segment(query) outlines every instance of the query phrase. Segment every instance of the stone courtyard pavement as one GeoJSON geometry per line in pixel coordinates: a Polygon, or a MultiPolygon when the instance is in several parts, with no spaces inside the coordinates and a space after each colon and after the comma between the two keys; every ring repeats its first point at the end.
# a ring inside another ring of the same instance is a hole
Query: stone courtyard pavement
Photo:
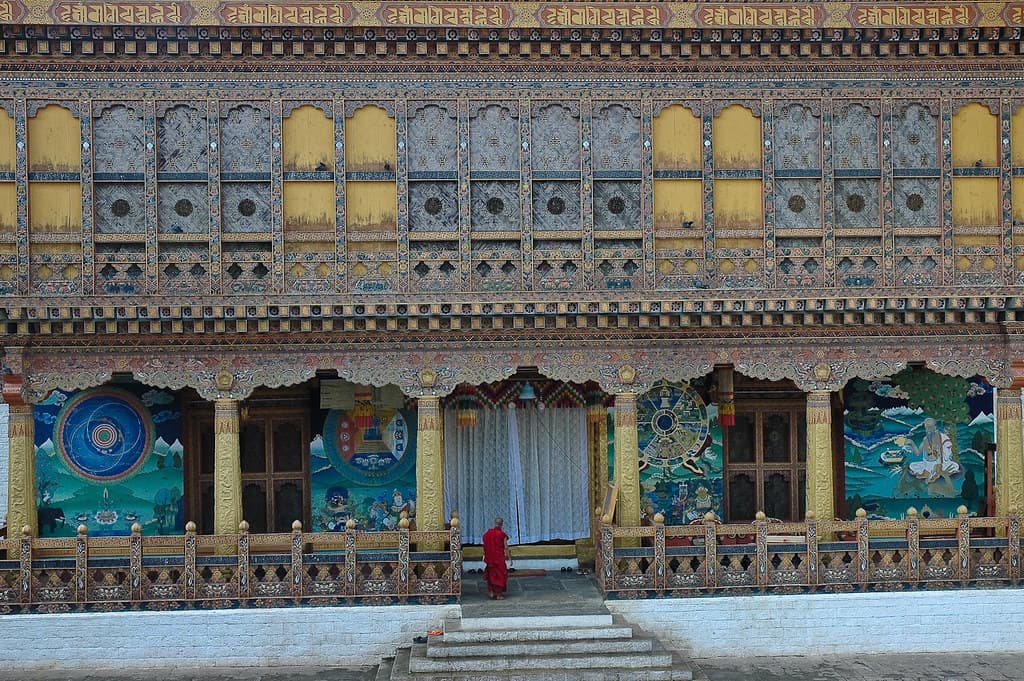
{"type": "MultiPolygon", "coordinates": [[[[696,680],[705,681],[1024,681],[1024,656],[1004,654],[971,654],[913,655],[891,654],[885,655],[826,657],[722,658],[694,661],[696,680]]],[[[50,672],[21,672],[14,674],[0,670],[0,680],[9,681],[374,681],[374,668],[367,667],[359,669],[331,670],[295,670],[291,671],[248,668],[212,670],[167,670],[121,674],[93,672],[84,672],[75,674],[50,672]]]]}

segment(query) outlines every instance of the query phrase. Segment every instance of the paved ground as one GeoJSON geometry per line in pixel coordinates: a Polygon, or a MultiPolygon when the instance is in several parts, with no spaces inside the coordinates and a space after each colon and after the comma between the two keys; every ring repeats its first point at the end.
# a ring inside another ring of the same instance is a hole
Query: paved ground
{"type": "MultiPolygon", "coordinates": [[[[694,660],[699,679],[701,671],[709,681],[1024,681],[1024,656],[994,654],[940,655],[881,655],[857,657],[794,657],[694,660]]],[[[306,670],[286,672],[261,669],[239,669],[212,671],[162,672],[157,676],[142,673],[122,675],[92,672],[75,675],[50,673],[40,673],[9,675],[0,672],[2,681],[153,681],[157,678],[161,681],[373,681],[374,673],[372,668],[341,670],[306,670]]]]}
{"type": "Polygon", "coordinates": [[[944,654],[940,655],[879,655],[852,657],[795,657],[695,660],[696,671],[704,671],[709,681],[997,681],[1024,681],[1024,656],[1003,654],[944,654]]]}
{"type": "MultiPolygon", "coordinates": [[[[693,661],[696,681],[1024,681],[1024,655],[992,654],[905,655],[776,657],[699,659],[693,661]]],[[[466,575],[463,590],[463,617],[484,617],[561,614],[596,614],[608,612],[590,577],[553,570],[542,576],[513,576],[510,580],[507,600],[494,602],[487,598],[482,576],[475,573],[466,575]]],[[[51,672],[13,673],[0,670],[1,681],[374,681],[375,666],[357,669],[323,670],[306,669],[280,670],[241,668],[210,670],[162,670],[158,673],[134,673],[84,672],[75,674],[51,672]]]]}

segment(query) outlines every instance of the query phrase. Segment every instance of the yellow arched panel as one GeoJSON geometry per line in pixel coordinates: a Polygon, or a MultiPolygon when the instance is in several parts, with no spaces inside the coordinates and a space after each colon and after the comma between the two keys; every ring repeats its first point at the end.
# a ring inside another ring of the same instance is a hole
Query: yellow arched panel
{"type": "Polygon", "coordinates": [[[80,172],[81,164],[81,130],[78,122],[68,109],[52,104],[39,110],[37,114],[28,120],[28,158],[30,171],[80,172]]]}
{"type": "Polygon", "coordinates": [[[654,180],[654,225],[656,230],[675,230],[691,228],[699,228],[703,226],[702,181],[698,180],[654,180]]]}
{"type": "Polygon", "coordinates": [[[715,169],[762,169],[762,135],[760,118],[755,116],[752,111],[740,105],[733,105],[726,108],[713,120],[713,138],[712,140],[715,169]]]}
{"type": "Polygon", "coordinates": [[[0,184],[0,233],[12,233],[16,232],[17,218],[16,193],[16,187],[14,183],[6,182],[0,184]]]}
{"type": "Polygon", "coordinates": [[[701,141],[701,120],[691,110],[680,105],[672,105],[665,108],[653,121],[653,157],[655,170],[666,170],[701,169],[703,165],[701,141]]]}
{"type": "Polygon", "coordinates": [[[333,232],[335,228],[336,205],[335,200],[335,186],[333,182],[284,182],[283,187],[284,228],[286,232],[333,232]]]}
{"type": "Polygon", "coordinates": [[[15,129],[13,117],[9,115],[3,109],[0,109],[0,171],[14,172],[15,168],[15,129]]]}
{"type": "Polygon", "coordinates": [[[81,231],[82,219],[82,191],[79,183],[63,182],[30,182],[29,187],[29,224],[31,233],[72,233],[81,231]]]}
{"type": "Polygon", "coordinates": [[[1024,167],[1024,105],[1018,107],[1012,114],[1011,119],[1011,149],[1012,165],[1018,167],[1024,167]]]}
{"type": "Polygon", "coordinates": [[[998,117],[990,112],[987,107],[977,103],[970,103],[962,107],[952,118],[952,158],[954,166],[959,167],[981,166],[986,167],[998,167],[998,117]]]}
{"type": "Polygon", "coordinates": [[[989,226],[1001,224],[999,193],[999,179],[992,177],[954,177],[952,185],[953,194],[952,198],[953,220],[955,226],[989,226]]]}
{"type": "Polygon", "coordinates": [[[396,125],[394,119],[390,118],[385,110],[375,106],[366,106],[357,110],[345,123],[346,146],[345,153],[346,170],[355,172],[366,171],[382,171],[394,169],[396,165],[396,125]]]}
{"type": "Polygon", "coordinates": [[[334,152],[334,134],[333,121],[319,109],[309,104],[296,108],[283,122],[282,130],[283,142],[283,165],[285,171],[298,171],[333,170],[334,152]]]}
{"type": "Polygon", "coordinates": [[[393,232],[397,229],[397,188],[393,182],[349,182],[347,186],[347,228],[350,233],[380,232],[384,231],[393,232]]]}
{"type": "Polygon", "coordinates": [[[763,226],[764,210],[761,180],[714,180],[714,205],[715,225],[719,228],[755,228],[763,226]]]}

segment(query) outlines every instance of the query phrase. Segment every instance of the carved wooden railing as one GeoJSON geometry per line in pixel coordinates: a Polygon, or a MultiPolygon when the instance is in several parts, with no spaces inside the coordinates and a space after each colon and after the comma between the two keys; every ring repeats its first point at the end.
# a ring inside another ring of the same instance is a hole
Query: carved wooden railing
{"type": "Polygon", "coordinates": [[[398,530],[386,532],[360,532],[351,527],[339,533],[304,533],[298,521],[290,534],[250,534],[244,521],[237,535],[197,535],[191,521],[182,536],[143,536],[137,524],[129,536],[89,537],[83,525],[75,537],[39,539],[26,532],[20,538],[0,539],[0,614],[24,612],[54,612],[293,606],[456,602],[461,596],[462,552],[458,517],[452,518],[450,531],[411,531],[405,518],[398,530]]]}
{"type": "Polygon", "coordinates": [[[598,519],[597,575],[600,588],[611,598],[681,597],[714,594],[791,593],[913,590],[1013,586],[1021,584],[1021,550],[1020,517],[969,517],[962,506],[956,518],[922,519],[910,508],[904,520],[869,521],[862,509],[855,520],[804,521],[791,523],[769,522],[761,512],[751,524],[720,524],[710,514],[700,523],[683,526],[664,526],[658,514],[652,526],[618,527],[598,519]]]}

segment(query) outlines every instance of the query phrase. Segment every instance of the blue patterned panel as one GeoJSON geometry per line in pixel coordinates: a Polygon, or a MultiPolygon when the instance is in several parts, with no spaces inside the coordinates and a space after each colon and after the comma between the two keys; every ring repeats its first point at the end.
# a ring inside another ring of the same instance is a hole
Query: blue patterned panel
{"type": "Polygon", "coordinates": [[[938,153],[938,116],[921,104],[910,104],[899,108],[894,115],[893,146],[893,167],[898,168],[909,168],[935,169],[939,168],[938,153]]]}
{"type": "Polygon", "coordinates": [[[271,228],[270,183],[224,183],[222,187],[222,227],[224,233],[269,233],[271,228]]]}
{"type": "Polygon", "coordinates": [[[158,231],[162,234],[204,234],[209,232],[209,203],[208,188],[205,183],[171,183],[161,182],[158,191],[158,231]]]}
{"type": "Polygon", "coordinates": [[[471,184],[471,210],[472,230],[477,231],[520,231],[520,206],[518,190],[518,183],[497,181],[491,182],[478,181],[471,184]]]}
{"type": "Polygon", "coordinates": [[[270,120],[267,112],[250,105],[242,105],[231,109],[221,121],[221,170],[226,173],[270,173],[271,143],[270,120]]]}
{"type": "Polygon", "coordinates": [[[446,105],[433,103],[425,104],[410,102],[408,164],[410,173],[456,171],[458,158],[457,129],[457,122],[453,108],[446,105]]]}
{"type": "Polygon", "coordinates": [[[594,186],[594,202],[593,206],[595,230],[641,230],[640,201],[640,183],[629,181],[595,181],[594,186]]]}
{"type": "Polygon", "coordinates": [[[168,109],[158,120],[157,143],[157,168],[159,173],[194,173],[204,175],[208,172],[208,146],[209,142],[205,114],[194,107],[183,104],[168,109]]]}
{"type": "Polygon", "coordinates": [[[98,234],[145,234],[146,228],[144,194],[144,185],[140,183],[122,183],[114,184],[96,183],[94,190],[95,229],[98,234]]]}
{"type": "Polygon", "coordinates": [[[796,179],[794,180],[776,180],[775,204],[776,226],[780,228],[822,228],[821,211],[820,180],[796,179]]]}
{"type": "Polygon", "coordinates": [[[534,173],[555,172],[580,173],[580,126],[578,105],[574,103],[569,105],[557,103],[534,104],[532,124],[532,168],[534,173]]]}
{"type": "Polygon", "coordinates": [[[820,147],[821,141],[820,119],[814,116],[810,108],[798,103],[794,103],[781,109],[775,118],[775,161],[776,169],[821,169],[820,147]]]}
{"type": "Polygon", "coordinates": [[[458,232],[458,207],[457,184],[453,182],[410,182],[408,195],[409,207],[409,228],[411,232],[428,232],[449,231],[458,232]]]}
{"type": "Polygon", "coordinates": [[[94,173],[144,173],[145,145],[145,134],[142,114],[138,108],[121,105],[115,105],[103,110],[94,124],[93,137],[94,173]]]}
{"type": "Polygon", "coordinates": [[[535,232],[554,231],[581,230],[579,182],[549,181],[549,182],[533,182],[533,212],[535,232]]]}
{"type": "Polygon", "coordinates": [[[641,166],[641,129],[639,113],[636,107],[615,103],[596,106],[592,121],[593,139],[593,163],[595,172],[626,171],[639,171],[641,166]]]}
{"type": "Polygon", "coordinates": [[[511,104],[496,104],[482,105],[470,119],[470,163],[471,173],[482,172],[497,172],[501,171],[518,174],[520,169],[519,154],[519,124],[518,115],[511,104]]]}
{"type": "Polygon", "coordinates": [[[901,227],[939,227],[939,181],[935,179],[896,179],[894,183],[894,195],[895,225],[901,227]]]}
{"type": "Polygon", "coordinates": [[[860,104],[851,104],[838,107],[833,120],[833,133],[834,165],[837,171],[849,169],[879,169],[881,166],[879,158],[879,125],[878,116],[874,115],[868,108],[860,104]]]}
{"type": "Polygon", "coordinates": [[[835,209],[837,226],[843,228],[881,228],[880,213],[880,197],[878,180],[868,179],[838,179],[835,183],[835,209]]]}

